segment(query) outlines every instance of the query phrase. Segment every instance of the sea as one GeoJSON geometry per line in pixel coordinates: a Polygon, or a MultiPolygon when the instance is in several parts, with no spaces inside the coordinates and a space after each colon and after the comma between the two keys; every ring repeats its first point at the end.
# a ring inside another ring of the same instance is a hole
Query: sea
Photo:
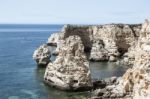
{"type": "MultiPolygon", "coordinates": [[[[52,33],[59,32],[63,26],[64,25],[59,25],[39,24],[0,24],[0,99],[89,99],[91,96],[90,92],[69,92],[61,91],[44,84],[43,81],[43,77],[45,70],[44,68],[38,68],[35,62],[32,58],[33,53],[36,48],[37,48],[42,44],[46,43],[48,39],[52,33]]],[[[125,71],[125,69],[123,66],[119,66],[114,63],[108,62],[90,62],[90,66],[92,78],[95,79],[101,79],[110,77],[115,76],[122,76],[125,71]]],[[[52,60],[54,61],[56,57],[52,56],[52,60]]]]}

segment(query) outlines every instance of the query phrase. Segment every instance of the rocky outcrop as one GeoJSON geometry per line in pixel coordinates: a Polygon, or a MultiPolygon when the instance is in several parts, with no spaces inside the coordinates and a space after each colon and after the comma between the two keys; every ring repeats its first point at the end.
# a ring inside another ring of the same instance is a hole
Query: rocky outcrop
{"type": "Polygon", "coordinates": [[[47,44],[51,46],[57,46],[60,40],[63,40],[64,36],[63,32],[58,32],[60,33],[55,33],[51,34],[51,35],[48,39],[48,40],[47,44]]]}
{"type": "Polygon", "coordinates": [[[102,80],[96,82],[96,87],[92,93],[92,99],[126,99],[125,96],[125,94],[127,98],[128,97],[127,94],[121,93],[122,92],[116,93],[115,93],[111,90],[115,89],[116,86],[119,82],[121,78],[114,77],[110,77],[112,78],[109,78],[102,80]]]}
{"type": "MultiPolygon", "coordinates": [[[[127,52],[129,47],[134,44],[137,39],[138,39],[141,26],[140,24],[135,25],[123,24],[106,24],[106,25],[88,26],[70,25],[66,25],[64,29],[63,27],[63,32],[56,34],[58,37],[53,37],[55,36],[50,37],[50,42],[55,41],[53,42],[57,42],[61,40],[64,40],[70,36],[75,35],[76,35],[80,36],[83,43],[85,52],[91,52],[90,59],[90,60],[95,61],[101,61],[105,60],[114,61],[118,60],[118,57],[122,56],[125,52],[127,52]],[[60,33],[61,35],[60,39],[59,37],[60,33]],[[59,39],[60,40],[56,39],[59,38],[59,39]],[[103,42],[103,44],[100,43],[103,42]],[[53,39],[56,38],[55,40],[53,39]]],[[[59,47],[55,53],[59,53],[59,47]]]]}
{"type": "Polygon", "coordinates": [[[61,30],[60,32],[51,34],[51,35],[48,39],[47,44],[51,46],[56,46],[60,45],[60,42],[65,39],[64,38],[65,33],[64,35],[66,28],[69,26],[65,25],[64,25],[61,30]]]}
{"type": "Polygon", "coordinates": [[[87,90],[91,89],[92,85],[91,74],[90,75],[89,63],[86,56],[85,57],[84,51],[84,47],[82,43],[81,38],[78,36],[71,36],[67,38],[66,39],[61,46],[60,51],[59,49],[59,54],[56,59],[53,63],[49,63],[47,68],[46,69],[44,77],[44,81],[51,86],[53,86],[62,90],[71,91],[80,91],[87,90]]]}
{"type": "Polygon", "coordinates": [[[136,99],[149,99],[150,97],[150,62],[149,64],[150,58],[150,30],[150,22],[146,20],[142,27],[141,31],[140,36],[137,42],[136,41],[137,45],[135,46],[134,46],[132,50],[134,50],[133,57],[134,57],[133,64],[134,64],[132,68],[128,69],[124,75],[118,81],[118,82],[112,85],[109,85],[104,88],[99,89],[95,90],[95,94],[93,98],[101,97],[114,98],[119,98],[128,97],[136,99]],[[102,90],[104,91],[106,92],[102,92],[102,90]]]}
{"type": "Polygon", "coordinates": [[[133,44],[138,37],[141,26],[139,25],[135,25],[119,24],[107,24],[109,25],[95,26],[91,27],[93,32],[91,33],[93,34],[92,38],[94,42],[93,43],[92,49],[91,52],[91,56],[92,60],[98,61],[102,59],[101,58],[100,56],[98,60],[98,56],[97,53],[100,53],[104,51],[101,51],[100,46],[102,46],[100,43],[95,43],[95,40],[99,40],[103,41],[103,47],[101,48],[103,48],[108,52],[104,55],[102,56],[106,56],[108,57],[107,60],[112,61],[116,61],[118,57],[126,52],[127,52],[128,48],[133,44]]]}
{"type": "Polygon", "coordinates": [[[106,86],[115,84],[116,83],[118,78],[116,77],[110,77],[112,78],[107,78],[100,80],[94,80],[93,83],[93,90],[105,88],[106,86]]]}
{"type": "Polygon", "coordinates": [[[92,61],[105,61],[109,59],[108,55],[108,51],[104,48],[104,44],[102,40],[95,40],[93,43],[91,52],[90,59],[92,61]]]}
{"type": "MultiPolygon", "coordinates": [[[[141,44],[148,42],[149,34],[150,31],[149,28],[150,27],[149,22],[148,20],[144,20],[146,21],[144,22],[140,31],[140,34],[138,35],[140,35],[137,41],[136,39],[130,48],[129,48],[127,53],[125,53],[122,60],[118,61],[118,63],[128,66],[132,67],[134,65],[135,59],[137,52],[137,51],[141,49],[141,45],[143,45],[141,44]]],[[[145,44],[144,45],[144,48],[148,48],[148,46],[145,46],[145,44]]]]}
{"type": "Polygon", "coordinates": [[[33,58],[36,62],[38,66],[46,66],[50,61],[51,53],[49,47],[45,44],[42,45],[34,51],[33,58]]]}
{"type": "Polygon", "coordinates": [[[85,52],[89,52],[91,49],[92,45],[92,41],[91,36],[92,36],[92,32],[90,28],[90,26],[86,26],[76,25],[67,25],[64,32],[64,38],[68,38],[69,36],[76,35],[80,37],[82,41],[84,46],[84,50],[85,52]]]}

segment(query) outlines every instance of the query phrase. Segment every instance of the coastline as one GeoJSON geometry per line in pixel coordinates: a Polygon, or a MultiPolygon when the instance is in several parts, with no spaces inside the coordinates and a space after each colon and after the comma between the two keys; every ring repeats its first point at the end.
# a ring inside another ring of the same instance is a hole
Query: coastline
{"type": "MultiPolygon", "coordinates": [[[[44,78],[46,78],[46,82],[50,85],[53,85],[58,88],[58,89],[63,89],[57,86],[59,85],[64,87],[63,88],[64,91],[66,89],[71,91],[73,87],[73,89],[80,88],[78,89],[82,88],[82,84],[79,83],[81,79],[79,79],[81,75],[83,81],[81,82],[85,81],[85,86],[88,86],[88,82],[90,82],[91,77],[90,75],[86,76],[81,73],[77,74],[72,74],[72,69],[74,72],[78,72],[78,66],[84,70],[84,68],[89,66],[89,60],[94,61],[102,61],[117,62],[117,63],[126,65],[129,68],[123,76],[123,77],[116,78],[118,77],[112,77],[108,79],[110,80],[101,80],[93,82],[92,83],[92,85],[94,89],[92,98],[96,99],[99,98],[118,98],[145,97],[149,97],[149,93],[146,93],[146,96],[138,93],[134,91],[138,86],[142,86],[141,84],[137,84],[136,85],[136,80],[141,81],[145,81],[146,82],[145,78],[142,76],[143,72],[145,76],[149,73],[143,71],[149,69],[147,68],[143,69],[145,68],[138,69],[141,67],[135,67],[140,64],[143,68],[145,65],[141,63],[134,63],[134,61],[141,61],[141,58],[139,56],[144,55],[142,54],[148,53],[149,49],[149,45],[147,45],[148,40],[146,40],[148,36],[150,26],[150,22],[148,20],[144,20],[146,21],[141,25],[141,24],[136,25],[118,24],[110,24],[98,26],[86,26],[70,25],[66,25],[62,28],[61,32],[52,34],[50,38],[48,40],[48,46],[52,44],[57,45],[56,51],[54,52],[57,56],[55,61],[54,62],[50,62],[46,68],[45,74],[44,78]],[[142,74],[136,74],[140,76],[140,79],[134,78],[134,76],[138,70],[143,70],[142,74]],[[83,59],[79,58],[84,57],[85,61],[87,61],[87,63],[82,63],[81,61],[80,65],[75,65],[83,59]],[[91,59],[87,60],[87,56],[82,55],[88,52],[90,52],[90,58],[91,59]],[[140,48],[141,50],[139,54],[135,55],[132,51],[138,51],[137,48],[140,48]],[[130,60],[131,57],[135,57],[135,60],[130,60]],[[141,43],[144,44],[145,47],[141,47],[141,43]],[[72,57],[77,57],[80,59],[76,61],[77,60],[76,59],[72,57]],[[67,72],[68,73],[63,76],[63,72],[67,72]],[[72,60],[74,65],[69,64],[72,60]],[[135,80],[131,80],[133,74],[133,79],[137,79],[135,80]],[[84,80],[83,79],[90,79],[87,81],[84,80]],[[59,68],[62,68],[62,71],[59,70],[59,68]],[[79,39],[81,39],[76,41],[77,37],[79,39]],[[130,71],[134,72],[133,73],[132,75],[130,71]],[[136,45],[136,43],[140,44],[140,45],[136,45]],[[87,66],[84,66],[84,64],[87,64],[87,66]],[[76,76],[79,76],[79,78],[76,78],[76,76]],[[71,68],[69,69],[64,69],[66,68],[71,68]],[[58,81],[54,80],[58,79],[58,81]],[[120,58],[123,57],[122,59],[120,58]],[[69,67],[72,66],[74,67],[69,67]],[[68,80],[67,82],[65,81],[68,80]]],[[[90,68],[88,72],[84,74],[90,74],[90,68]]],[[[147,89],[139,89],[139,91],[144,90],[149,90],[147,89]]],[[[38,58],[43,58],[43,56],[42,56],[38,58]]],[[[147,61],[143,61],[144,63],[147,61]]],[[[46,55],[46,53],[43,54],[46,55]]],[[[149,58],[148,55],[147,58],[149,58]]],[[[39,53],[34,53],[37,54],[39,53]]]]}

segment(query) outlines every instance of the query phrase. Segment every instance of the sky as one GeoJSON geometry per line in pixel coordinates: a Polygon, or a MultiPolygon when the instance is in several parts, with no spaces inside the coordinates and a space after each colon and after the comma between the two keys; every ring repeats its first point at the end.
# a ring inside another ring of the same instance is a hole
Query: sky
{"type": "Polygon", "coordinates": [[[95,24],[114,23],[142,23],[145,19],[149,19],[150,17],[150,0],[0,0],[0,24],[5,24],[9,23],[14,24],[95,24]]]}

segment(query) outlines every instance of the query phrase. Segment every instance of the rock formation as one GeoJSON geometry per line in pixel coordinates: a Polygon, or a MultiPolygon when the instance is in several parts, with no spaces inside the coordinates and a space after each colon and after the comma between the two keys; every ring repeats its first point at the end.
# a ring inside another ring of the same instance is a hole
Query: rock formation
{"type": "MultiPolygon", "coordinates": [[[[66,25],[61,32],[56,34],[56,37],[52,35],[49,39],[50,39],[49,42],[53,42],[53,44],[57,44],[55,43],[58,42],[62,40],[64,40],[68,37],[73,35],[77,35],[80,36],[83,43],[85,52],[91,52],[90,59],[90,60],[95,61],[101,61],[106,60],[113,61],[117,61],[118,58],[126,52],[127,52],[129,47],[134,44],[137,39],[138,39],[141,26],[140,24],[135,25],[121,24],[106,24],[106,25],[88,26],[70,25],[66,25]],[[103,44],[100,43],[103,42],[103,44]]],[[[55,53],[59,54],[59,47],[55,53]]]]}
{"type": "MultiPolygon", "coordinates": [[[[92,32],[93,36],[92,36],[93,41],[96,40],[102,40],[103,42],[103,48],[108,52],[104,55],[108,57],[107,59],[110,61],[116,61],[117,59],[120,55],[125,53],[132,44],[137,38],[139,34],[140,29],[140,25],[133,25],[117,24],[110,24],[106,25],[98,26],[93,26],[92,28],[93,34],[92,32]]],[[[101,46],[101,44],[93,42],[93,45],[95,46],[92,46],[91,55],[92,60],[101,60],[101,57],[97,58],[97,53],[101,53],[102,52],[100,48],[99,50],[99,46],[101,46]]]]}
{"type": "Polygon", "coordinates": [[[70,91],[80,91],[87,90],[91,89],[92,85],[92,83],[91,76],[89,68],[89,63],[87,60],[87,58],[84,53],[84,47],[82,43],[81,38],[78,36],[71,36],[67,38],[66,39],[61,46],[59,53],[56,59],[53,63],[49,63],[47,68],[46,69],[44,77],[44,81],[51,86],[53,86],[62,90],[70,91]]]}
{"type": "Polygon", "coordinates": [[[57,45],[56,49],[52,52],[52,56],[53,55],[57,56],[59,54],[59,50],[60,51],[62,46],[64,42],[64,40],[59,40],[58,42],[57,40],[57,45]]]}
{"type": "Polygon", "coordinates": [[[33,58],[36,62],[38,66],[46,66],[50,61],[51,53],[49,47],[45,44],[42,45],[34,51],[33,58]]]}
{"type": "Polygon", "coordinates": [[[105,61],[109,59],[108,55],[108,51],[104,48],[104,44],[102,40],[95,40],[93,43],[91,53],[90,52],[91,56],[90,54],[90,60],[93,61],[105,61]]]}
{"type": "Polygon", "coordinates": [[[91,26],[87,26],[75,25],[67,25],[64,31],[64,39],[70,37],[68,36],[76,35],[80,37],[82,41],[84,46],[84,50],[85,52],[89,52],[91,49],[92,45],[91,41],[92,43],[92,37],[91,39],[92,33],[92,32],[90,28],[89,27],[91,26]]]}
{"type": "Polygon", "coordinates": [[[93,93],[93,98],[133,98],[137,99],[146,98],[150,98],[150,39],[150,22],[146,19],[144,23],[141,28],[140,24],[135,25],[121,24],[110,24],[94,26],[86,26],[70,25],[66,25],[60,33],[53,34],[49,39],[48,43],[51,45],[57,45],[56,51],[54,53],[58,55],[56,59],[53,63],[49,62],[50,60],[50,53],[49,49],[47,45],[43,45],[38,48],[34,53],[33,57],[36,61],[38,65],[44,65],[48,64],[45,73],[44,77],[44,81],[48,84],[62,90],[73,91],[77,91],[90,90],[92,86],[94,90],[93,93]],[[92,83],[88,60],[84,52],[90,52],[90,60],[95,61],[117,61],[122,55],[123,59],[119,62],[126,65],[130,65],[130,67],[123,76],[118,78],[114,77],[109,80],[111,81],[104,80],[96,81],[92,83]]]}
{"type": "Polygon", "coordinates": [[[58,32],[60,33],[55,33],[51,34],[51,35],[48,39],[48,40],[47,44],[53,46],[57,46],[57,42],[58,44],[60,40],[62,40],[64,35],[63,32],[58,32]]]}
{"type": "Polygon", "coordinates": [[[150,97],[150,62],[150,23],[147,19],[142,26],[142,27],[141,31],[140,36],[134,47],[131,47],[132,52],[134,49],[134,52],[132,56],[134,57],[133,64],[134,64],[132,68],[128,69],[124,75],[118,81],[112,85],[107,86],[104,88],[95,90],[93,99],[94,98],[100,97],[111,98],[118,98],[127,97],[131,97],[135,99],[149,99],[150,97]]]}

